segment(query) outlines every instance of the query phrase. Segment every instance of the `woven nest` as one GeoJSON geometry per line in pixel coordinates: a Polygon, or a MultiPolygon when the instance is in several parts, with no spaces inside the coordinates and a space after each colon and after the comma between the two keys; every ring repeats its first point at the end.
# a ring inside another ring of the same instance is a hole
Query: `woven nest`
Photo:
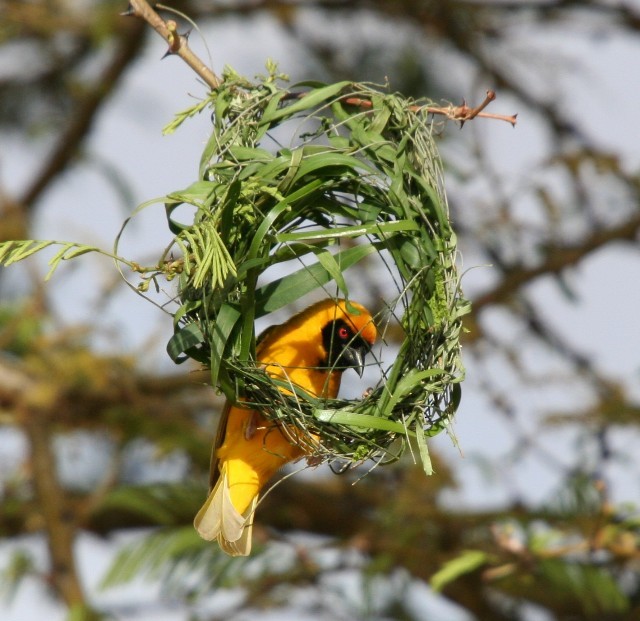
{"type": "Polygon", "coordinates": [[[167,348],[176,362],[191,357],[209,366],[213,381],[229,398],[259,409],[269,420],[278,421],[307,452],[321,460],[349,465],[368,459],[394,460],[413,437],[428,470],[427,436],[435,435],[447,426],[458,405],[463,374],[459,342],[462,316],[469,308],[460,291],[456,264],[456,237],[450,225],[440,162],[424,104],[367,85],[348,82],[326,85],[304,83],[284,90],[273,74],[253,84],[228,71],[220,87],[183,117],[212,106],[213,133],[202,155],[199,180],[185,190],[168,195],[166,205],[169,223],[180,251],[180,306],[175,315],[175,333],[167,348]],[[376,278],[389,280],[395,292],[377,326],[398,320],[404,335],[395,363],[381,370],[381,380],[360,400],[320,400],[266,375],[255,363],[254,320],[300,299],[319,287],[331,287],[334,294],[348,298],[348,271],[377,256],[386,267],[376,278]],[[185,203],[196,211],[192,222],[178,223],[175,209],[185,203]],[[282,275],[295,259],[297,268],[282,275]]]}

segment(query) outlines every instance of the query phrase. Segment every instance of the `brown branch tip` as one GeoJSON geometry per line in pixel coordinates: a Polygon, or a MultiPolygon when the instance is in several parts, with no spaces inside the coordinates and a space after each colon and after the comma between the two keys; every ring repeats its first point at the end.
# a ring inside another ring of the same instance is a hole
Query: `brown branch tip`
{"type": "MultiPolygon", "coordinates": [[[[496,93],[492,90],[488,90],[485,98],[482,103],[475,107],[471,108],[463,101],[462,105],[456,106],[450,105],[441,107],[433,106],[425,106],[415,105],[410,107],[415,113],[425,109],[428,113],[446,116],[448,119],[460,122],[461,127],[468,121],[478,118],[484,118],[505,121],[515,127],[517,120],[517,114],[511,115],[503,115],[484,112],[484,110],[492,101],[496,99],[496,93]]],[[[373,106],[371,101],[357,97],[348,97],[344,99],[344,103],[365,109],[369,109],[373,106]]]]}
{"type": "Polygon", "coordinates": [[[484,110],[490,103],[496,99],[496,93],[492,90],[487,90],[485,98],[477,107],[470,108],[463,99],[462,105],[456,106],[451,105],[444,107],[427,106],[428,113],[443,115],[449,119],[460,122],[461,128],[466,121],[472,120],[477,117],[506,121],[515,127],[517,120],[517,114],[511,115],[503,115],[484,112],[484,110]]]}
{"type": "MultiPolygon", "coordinates": [[[[188,35],[178,33],[177,23],[173,20],[164,20],[149,4],[146,0],[130,0],[127,11],[123,12],[122,16],[133,16],[144,20],[167,42],[168,48],[165,55],[179,55],[210,88],[214,89],[221,85],[221,79],[195,55],[188,46],[188,35]]],[[[441,107],[435,106],[427,106],[426,110],[430,113],[436,115],[442,115],[451,120],[458,121],[461,127],[468,121],[478,118],[484,118],[505,121],[515,127],[517,120],[517,114],[511,115],[503,115],[484,112],[485,108],[496,99],[496,93],[492,90],[488,90],[485,99],[478,106],[469,107],[464,100],[462,104],[458,106],[449,105],[441,107]]],[[[348,104],[364,108],[371,108],[371,101],[355,97],[348,97],[344,101],[348,104]]],[[[411,110],[418,111],[424,109],[424,106],[413,106],[411,110]]]]}
{"type": "Polygon", "coordinates": [[[149,4],[146,0],[130,0],[128,9],[120,15],[136,17],[145,21],[164,39],[168,46],[165,56],[175,54],[184,60],[211,89],[217,88],[222,81],[190,48],[188,44],[188,34],[179,34],[177,23],[173,20],[164,20],[149,4]]]}

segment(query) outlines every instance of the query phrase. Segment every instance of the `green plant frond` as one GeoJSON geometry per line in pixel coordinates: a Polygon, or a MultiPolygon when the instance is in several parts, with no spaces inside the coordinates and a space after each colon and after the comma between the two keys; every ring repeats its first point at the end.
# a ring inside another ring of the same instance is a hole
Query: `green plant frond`
{"type": "Polygon", "coordinates": [[[199,490],[194,490],[194,486],[162,484],[141,486],[127,486],[119,487],[110,492],[101,506],[102,510],[107,511],[116,510],[136,515],[156,525],[174,525],[190,514],[189,507],[197,507],[197,502],[199,490]]]}
{"type": "Polygon", "coordinates": [[[74,242],[66,242],[50,240],[14,240],[0,243],[0,265],[8,266],[31,257],[49,247],[59,247],[56,253],[47,261],[50,268],[44,279],[48,281],[55,271],[63,261],[68,261],[88,253],[96,253],[113,259],[117,262],[125,264],[138,270],[139,266],[124,258],[105,251],[93,246],[84,245],[74,242]]]}
{"type": "Polygon", "coordinates": [[[227,277],[236,275],[236,268],[233,260],[227,248],[223,242],[216,228],[215,222],[209,218],[183,231],[174,240],[181,250],[185,259],[185,268],[192,287],[200,289],[206,283],[213,288],[223,287],[227,277]]]}
{"type": "Polygon", "coordinates": [[[180,562],[194,561],[199,554],[205,553],[206,544],[190,526],[168,529],[161,529],[153,532],[145,537],[137,544],[128,546],[118,553],[108,572],[102,580],[101,588],[105,589],[130,582],[141,577],[145,577],[150,580],[161,578],[173,567],[180,562]]]}
{"type": "Polygon", "coordinates": [[[590,563],[586,563],[558,558],[541,560],[538,569],[541,580],[550,593],[565,598],[569,597],[574,600],[576,609],[581,609],[584,615],[590,618],[597,618],[601,615],[607,619],[610,615],[626,613],[629,607],[629,601],[618,582],[607,568],[602,568],[590,563]]]}
{"type": "Polygon", "coordinates": [[[11,241],[0,243],[0,264],[7,266],[27,258],[48,247],[57,243],[53,241],[21,240],[23,241],[11,241]]]}
{"type": "Polygon", "coordinates": [[[137,541],[124,547],[116,556],[100,585],[101,589],[107,589],[138,580],[160,581],[166,593],[172,594],[188,593],[193,596],[194,586],[194,576],[198,578],[196,587],[209,591],[214,584],[228,587],[240,584],[247,578],[244,572],[249,559],[230,558],[199,536],[192,525],[169,528],[161,528],[144,535],[137,541]]]}
{"type": "Polygon", "coordinates": [[[171,135],[182,123],[210,107],[212,97],[210,96],[204,98],[192,106],[176,114],[174,119],[163,128],[162,133],[165,135],[171,135]]]}

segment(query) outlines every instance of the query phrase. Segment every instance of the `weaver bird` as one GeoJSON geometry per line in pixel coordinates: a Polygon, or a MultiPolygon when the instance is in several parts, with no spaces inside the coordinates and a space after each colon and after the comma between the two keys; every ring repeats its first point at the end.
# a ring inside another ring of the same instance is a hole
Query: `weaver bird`
{"type": "MultiPolygon", "coordinates": [[[[195,517],[194,525],[200,536],[207,540],[217,540],[223,551],[233,556],[245,556],[250,553],[253,518],[260,492],[279,468],[305,454],[304,446],[295,443],[296,430],[289,427],[288,438],[281,424],[266,420],[258,411],[231,405],[228,401],[222,413],[212,454],[209,497],[195,517]]],[[[337,397],[343,371],[352,367],[362,376],[365,356],[377,339],[377,332],[370,314],[361,304],[339,300],[327,299],[312,305],[282,324],[269,327],[257,339],[256,358],[269,375],[300,387],[313,396],[331,398],[337,397]]]]}

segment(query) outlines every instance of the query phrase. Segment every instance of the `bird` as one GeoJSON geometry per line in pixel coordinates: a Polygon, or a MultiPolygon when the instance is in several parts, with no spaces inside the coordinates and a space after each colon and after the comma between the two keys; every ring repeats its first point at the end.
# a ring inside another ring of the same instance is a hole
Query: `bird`
{"type": "MultiPolygon", "coordinates": [[[[221,549],[230,556],[248,556],[251,550],[253,517],[261,491],[276,472],[286,464],[305,456],[304,446],[295,441],[297,430],[291,426],[283,430],[283,424],[267,420],[260,412],[227,401],[221,415],[212,452],[209,495],[193,521],[199,536],[208,541],[217,540],[221,549]]],[[[362,377],[366,357],[377,339],[377,331],[370,313],[364,306],[352,301],[328,298],[309,306],[283,323],[269,327],[257,338],[256,359],[268,375],[300,388],[315,397],[337,398],[343,371],[352,367],[362,377]]]]}

